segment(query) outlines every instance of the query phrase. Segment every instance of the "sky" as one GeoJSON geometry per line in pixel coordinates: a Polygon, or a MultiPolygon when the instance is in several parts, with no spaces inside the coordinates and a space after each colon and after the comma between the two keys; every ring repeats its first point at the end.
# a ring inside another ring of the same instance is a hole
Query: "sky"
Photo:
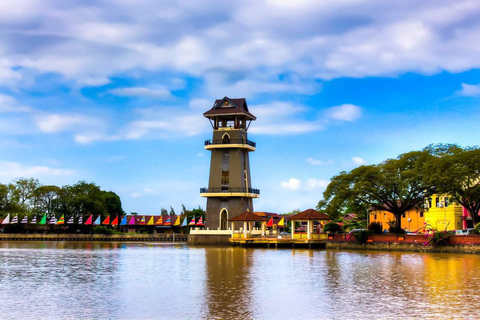
{"type": "Polygon", "coordinates": [[[200,197],[199,189],[208,185],[210,151],[204,150],[204,140],[212,138],[212,127],[203,115],[220,97],[245,98],[250,110],[257,118],[250,126],[249,139],[257,143],[257,150],[250,154],[252,187],[261,189],[261,197],[254,200],[254,210],[283,213],[315,207],[332,176],[364,164],[375,164],[408,151],[421,149],[431,143],[457,143],[463,146],[480,144],[480,0],[427,1],[341,0],[163,1],[137,0],[93,1],[3,0],[0,4],[0,183],[8,183],[21,177],[38,179],[44,184],[71,185],[83,179],[120,194],[125,211],[159,215],[161,208],[205,207],[207,199],[200,197]]]}

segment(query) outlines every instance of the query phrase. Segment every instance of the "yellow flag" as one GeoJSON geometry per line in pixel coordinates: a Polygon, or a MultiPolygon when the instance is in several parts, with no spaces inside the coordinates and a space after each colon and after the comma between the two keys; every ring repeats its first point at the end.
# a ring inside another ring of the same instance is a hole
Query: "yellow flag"
{"type": "Polygon", "coordinates": [[[181,224],[181,220],[180,216],[177,216],[177,218],[174,224],[174,226],[180,226],[181,224]]]}
{"type": "Polygon", "coordinates": [[[147,225],[154,225],[154,219],[152,215],[151,217],[147,223],[147,225]]]}
{"type": "Polygon", "coordinates": [[[282,219],[278,222],[277,226],[284,227],[285,225],[283,216],[282,219]]]}

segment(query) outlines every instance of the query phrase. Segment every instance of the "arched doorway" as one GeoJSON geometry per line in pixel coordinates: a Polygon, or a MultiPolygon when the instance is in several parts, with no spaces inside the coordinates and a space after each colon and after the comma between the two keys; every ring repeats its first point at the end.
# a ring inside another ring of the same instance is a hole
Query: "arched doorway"
{"type": "Polygon", "coordinates": [[[223,208],[220,213],[220,229],[223,230],[228,230],[228,211],[224,208],[223,208]]]}

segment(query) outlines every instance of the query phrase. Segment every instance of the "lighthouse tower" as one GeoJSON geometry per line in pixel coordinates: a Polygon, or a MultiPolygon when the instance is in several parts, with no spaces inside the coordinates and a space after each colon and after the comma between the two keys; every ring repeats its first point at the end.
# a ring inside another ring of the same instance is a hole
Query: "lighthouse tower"
{"type": "Polygon", "coordinates": [[[249,152],[256,151],[256,144],[248,139],[247,134],[250,123],[257,118],[249,112],[245,99],[231,99],[226,96],[222,99],[216,100],[212,108],[203,114],[211,123],[213,130],[213,139],[205,141],[205,149],[211,151],[211,162],[208,188],[201,188],[200,195],[207,198],[206,217],[206,226],[211,230],[227,230],[229,225],[227,220],[247,211],[253,212],[252,198],[259,198],[260,191],[251,187],[249,152]]]}

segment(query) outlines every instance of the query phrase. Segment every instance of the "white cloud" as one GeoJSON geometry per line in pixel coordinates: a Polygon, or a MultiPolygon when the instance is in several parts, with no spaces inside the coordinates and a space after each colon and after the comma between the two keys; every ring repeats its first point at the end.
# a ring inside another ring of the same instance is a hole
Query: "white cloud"
{"type": "Polygon", "coordinates": [[[330,165],[334,164],[334,161],[332,160],[326,160],[326,161],[315,159],[310,157],[306,159],[307,163],[311,164],[312,165],[322,166],[323,165],[330,165]]]}
{"type": "Polygon", "coordinates": [[[361,165],[366,164],[366,161],[360,157],[352,157],[352,159],[353,163],[357,165],[361,165]]]}
{"type": "Polygon", "coordinates": [[[344,121],[354,121],[361,117],[361,108],[357,106],[350,104],[341,104],[343,105],[336,106],[329,108],[326,110],[327,114],[328,117],[332,119],[344,121]]]}
{"type": "Polygon", "coordinates": [[[91,117],[83,115],[77,114],[44,114],[36,117],[36,123],[38,127],[42,132],[49,133],[55,133],[65,131],[70,131],[77,127],[81,126],[85,126],[90,127],[90,126],[98,124],[98,119],[91,117]]]}
{"type": "Polygon", "coordinates": [[[386,3],[372,0],[323,2],[319,1],[230,1],[226,3],[205,0],[200,7],[194,1],[166,2],[140,0],[118,2],[114,8],[103,3],[97,4],[94,9],[86,2],[59,3],[53,2],[39,4],[31,1],[17,1],[15,10],[9,6],[1,6],[0,15],[5,31],[0,43],[0,83],[20,84],[24,70],[33,70],[39,74],[56,73],[81,84],[98,85],[108,83],[110,78],[132,72],[173,72],[204,79],[208,93],[217,96],[219,90],[230,94],[245,90],[254,94],[269,92],[293,92],[306,93],[318,90],[313,80],[346,77],[394,76],[408,72],[431,74],[442,72],[459,72],[480,67],[478,34],[480,30],[480,23],[476,16],[480,3],[466,0],[452,0],[439,3],[409,0],[386,3]],[[233,91],[222,91],[229,88],[233,91]]]}
{"type": "Polygon", "coordinates": [[[53,168],[45,166],[27,166],[16,162],[12,162],[0,161],[0,179],[5,180],[11,180],[11,179],[23,177],[27,178],[31,177],[48,176],[61,176],[70,175],[74,174],[74,170],[68,169],[61,169],[53,168]]]}
{"type": "Polygon", "coordinates": [[[282,181],[281,183],[281,187],[285,189],[296,190],[298,190],[299,189],[301,184],[300,180],[299,180],[295,178],[291,178],[286,182],[282,181]]]}
{"type": "Polygon", "coordinates": [[[173,97],[170,91],[164,88],[155,89],[143,87],[129,87],[125,88],[118,88],[108,91],[113,94],[118,96],[137,97],[142,97],[158,99],[169,99],[173,97]]]}
{"type": "Polygon", "coordinates": [[[467,83],[463,83],[461,84],[462,88],[461,90],[457,91],[457,93],[463,96],[471,97],[480,96],[480,84],[475,85],[465,84],[467,83]]]}
{"type": "Polygon", "coordinates": [[[135,198],[139,198],[148,195],[153,195],[157,193],[155,190],[149,188],[145,188],[141,191],[139,191],[131,193],[131,197],[135,198]]]}
{"type": "Polygon", "coordinates": [[[257,123],[251,127],[250,132],[257,134],[278,135],[298,134],[321,130],[324,128],[323,124],[315,119],[311,121],[307,120],[298,119],[299,115],[307,113],[309,110],[304,106],[286,102],[274,101],[268,104],[262,104],[250,106],[249,109],[251,113],[258,117],[257,123]]]}
{"type": "Polygon", "coordinates": [[[325,180],[320,180],[313,178],[309,178],[306,183],[304,189],[308,191],[311,190],[319,188],[326,188],[330,182],[331,181],[325,180]]]}
{"type": "Polygon", "coordinates": [[[0,94],[0,113],[3,112],[31,112],[34,110],[33,109],[27,106],[23,106],[19,104],[17,100],[10,96],[2,94],[0,94]]]}

